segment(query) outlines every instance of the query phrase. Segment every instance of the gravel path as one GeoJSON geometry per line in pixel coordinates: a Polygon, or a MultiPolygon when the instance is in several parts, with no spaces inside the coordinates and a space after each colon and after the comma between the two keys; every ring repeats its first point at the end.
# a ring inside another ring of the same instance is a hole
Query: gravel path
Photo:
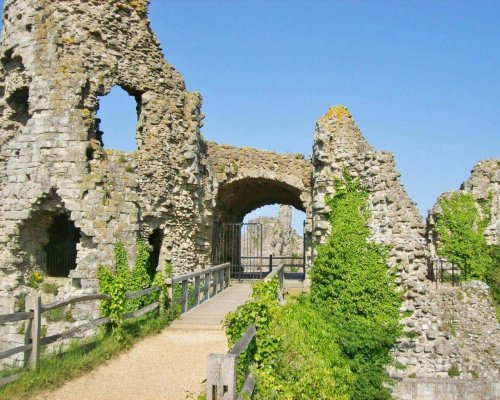
{"type": "Polygon", "coordinates": [[[202,382],[205,378],[208,353],[227,353],[227,341],[220,323],[225,314],[246,301],[250,293],[250,285],[237,283],[183,316],[159,334],[145,339],[138,343],[131,349],[92,372],[69,382],[57,390],[39,395],[35,400],[176,400],[195,399],[205,390],[202,382]]]}

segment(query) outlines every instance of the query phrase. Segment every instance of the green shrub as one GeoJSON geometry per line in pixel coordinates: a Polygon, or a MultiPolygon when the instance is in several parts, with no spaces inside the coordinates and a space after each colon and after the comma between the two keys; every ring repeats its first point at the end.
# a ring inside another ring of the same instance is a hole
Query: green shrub
{"type": "Polygon", "coordinates": [[[483,280],[492,266],[492,261],[484,234],[484,230],[489,225],[491,210],[491,199],[482,203],[482,217],[472,194],[456,192],[446,197],[440,198],[438,202],[442,210],[436,217],[436,231],[438,236],[437,247],[437,254],[454,263],[463,271],[467,264],[467,278],[483,280]]]}
{"type": "Polygon", "coordinates": [[[354,380],[354,376],[335,339],[338,333],[328,314],[311,302],[309,296],[303,295],[296,300],[276,309],[276,316],[272,319],[270,331],[279,344],[279,352],[272,370],[271,380],[263,374],[259,375],[257,395],[262,399],[274,398],[279,399],[333,399],[342,400],[351,398],[354,380]]]}
{"type": "Polygon", "coordinates": [[[500,322],[500,245],[491,245],[488,249],[492,262],[491,266],[486,270],[486,274],[485,278],[486,282],[490,287],[490,292],[496,306],[497,312],[497,318],[500,322]]]}
{"type": "Polygon", "coordinates": [[[111,319],[111,328],[119,333],[123,321],[122,318],[125,313],[137,310],[155,301],[159,298],[159,293],[139,297],[135,299],[127,300],[125,295],[128,292],[138,291],[150,287],[152,283],[148,273],[149,261],[149,250],[146,244],[142,242],[137,242],[137,254],[133,270],[129,268],[125,247],[120,240],[115,245],[116,272],[114,274],[109,267],[99,266],[97,273],[100,291],[111,296],[110,300],[101,301],[101,307],[104,315],[111,319]]]}
{"type": "Polygon", "coordinates": [[[399,324],[401,299],[396,286],[394,273],[387,267],[389,250],[386,246],[370,241],[368,193],[359,182],[351,177],[348,172],[344,171],[342,178],[335,180],[335,194],[326,200],[330,208],[331,234],[325,243],[317,248],[318,253],[311,274],[311,299],[319,307],[324,307],[329,313],[337,332],[336,340],[351,369],[355,376],[353,399],[381,399],[390,398],[389,391],[383,386],[386,379],[384,366],[391,361],[390,350],[402,332],[399,324]]]}
{"type": "Polygon", "coordinates": [[[29,274],[26,281],[26,285],[35,289],[38,289],[39,285],[44,281],[44,276],[42,272],[38,271],[34,271],[30,273],[29,274]]]}

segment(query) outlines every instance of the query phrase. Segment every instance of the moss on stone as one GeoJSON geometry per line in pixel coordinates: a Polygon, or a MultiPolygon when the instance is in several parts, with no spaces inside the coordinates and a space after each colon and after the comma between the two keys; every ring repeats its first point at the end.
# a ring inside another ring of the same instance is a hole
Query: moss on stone
{"type": "Polygon", "coordinates": [[[351,115],[349,111],[345,106],[340,105],[336,105],[329,108],[329,109],[320,120],[323,122],[325,122],[335,118],[337,119],[337,122],[341,123],[344,119],[345,118],[351,118],[351,115]]]}

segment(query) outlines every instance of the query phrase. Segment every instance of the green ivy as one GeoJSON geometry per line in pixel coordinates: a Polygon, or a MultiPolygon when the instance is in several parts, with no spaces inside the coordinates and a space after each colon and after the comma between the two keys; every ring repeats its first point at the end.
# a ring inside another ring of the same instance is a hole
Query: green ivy
{"type": "Polygon", "coordinates": [[[355,376],[353,399],[384,399],[391,397],[384,385],[386,378],[384,366],[391,361],[390,351],[396,340],[401,334],[401,328],[399,324],[401,299],[397,289],[394,272],[388,268],[389,248],[370,240],[371,233],[369,228],[370,212],[368,201],[369,193],[345,169],[342,178],[334,180],[335,193],[327,201],[330,211],[331,233],[326,242],[317,247],[317,254],[311,274],[311,299],[317,306],[326,309],[337,331],[336,340],[351,369],[355,376]]]}
{"type": "Polygon", "coordinates": [[[115,248],[116,273],[106,266],[99,266],[97,273],[100,292],[110,295],[111,299],[103,301],[101,304],[103,314],[111,319],[111,327],[113,331],[120,332],[123,322],[123,316],[125,313],[137,310],[157,300],[160,294],[156,293],[129,300],[126,299],[126,293],[146,289],[152,285],[151,279],[148,273],[149,265],[149,247],[143,242],[137,242],[137,254],[133,269],[130,269],[124,244],[120,241],[116,241],[115,248]]]}
{"type": "Polygon", "coordinates": [[[258,334],[255,340],[251,342],[248,348],[240,357],[238,364],[238,386],[241,387],[247,370],[251,364],[260,373],[271,374],[272,370],[276,363],[279,352],[278,348],[280,344],[278,338],[271,333],[269,328],[273,317],[274,311],[278,306],[278,279],[276,277],[266,282],[257,282],[252,285],[252,299],[239,307],[234,311],[227,315],[224,322],[226,334],[231,348],[241,337],[251,324],[255,324],[258,334]]]}
{"type": "Polygon", "coordinates": [[[496,310],[497,318],[500,322],[500,245],[489,245],[489,253],[492,260],[491,267],[487,269],[485,278],[487,283],[490,287],[490,292],[496,306],[496,310]]]}
{"type": "Polygon", "coordinates": [[[436,231],[438,236],[437,247],[438,255],[454,263],[463,271],[467,264],[467,278],[484,280],[489,271],[493,266],[493,261],[484,236],[484,230],[489,224],[491,213],[491,196],[480,204],[481,214],[472,194],[457,192],[445,197],[440,198],[438,202],[442,210],[436,217],[436,231]]]}

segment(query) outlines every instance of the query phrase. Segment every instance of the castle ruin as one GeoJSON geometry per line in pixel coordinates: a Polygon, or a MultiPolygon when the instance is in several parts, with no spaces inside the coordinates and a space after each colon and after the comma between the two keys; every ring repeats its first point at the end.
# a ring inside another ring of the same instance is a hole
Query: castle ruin
{"type": "MultiPolygon", "coordinates": [[[[158,41],[151,29],[147,15],[148,0],[4,0],[3,29],[0,47],[0,189],[2,193],[0,212],[0,314],[15,311],[17,298],[27,291],[26,282],[29,274],[36,270],[51,275],[47,246],[59,240],[53,231],[63,231],[76,242],[75,266],[64,274],[69,278],[61,295],[97,292],[96,270],[99,265],[113,265],[113,246],[117,239],[123,241],[132,261],[136,240],[141,239],[149,242],[157,256],[158,269],[169,262],[179,272],[205,267],[210,263],[213,226],[218,222],[242,222],[245,215],[258,207],[276,203],[293,206],[306,214],[305,232],[309,264],[314,255],[313,245],[322,243],[329,233],[328,210],[324,197],[333,193],[333,180],[346,166],[370,191],[371,225],[374,241],[391,245],[390,266],[397,269],[397,279],[405,294],[404,311],[414,312],[402,322],[421,339],[422,346],[403,340],[396,345],[395,358],[410,368],[395,375],[433,377],[438,364],[440,376],[455,358],[467,364],[457,341],[439,334],[439,313],[429,293],[428,269],[432,246],[428,245],[428,232],[414,204],[402,187],[392,153],[375,150],[366,142],[348,110],[341,106],[332,107],[315,124],[312,161],[301,156],[217,144],[203,140],[200,134],[203,119],[201,94],[187,92],[181,75],[165,60],[158,41]],[[96,114],[101,96],[105,96],[115,86],[119,86],[135,99],[137,105],[136,152],[105,150],[96,114]]],[[[481,162],[463,188],[480,197],[492,191],[494,195],[491,225],[488,229],[488,241],[499,243],[500,169],[498,160],[481,162]]],[[[8,338],[0,347],[22,340],[13,328],[7,328],[0,335],[8,338]]],[[[495,364],[490,358],[477,356],[487,369],[494,370],[495,364]]],[[[486,372],[481,376],[498,380],[498,365],[495,374],[486,372]]],[[[85,318],[85,312],[96,314],[100,310],[88,309],[80,315],[85,318]]],[[[500,360],[498,342],[492,351],[500,360]]]]}

